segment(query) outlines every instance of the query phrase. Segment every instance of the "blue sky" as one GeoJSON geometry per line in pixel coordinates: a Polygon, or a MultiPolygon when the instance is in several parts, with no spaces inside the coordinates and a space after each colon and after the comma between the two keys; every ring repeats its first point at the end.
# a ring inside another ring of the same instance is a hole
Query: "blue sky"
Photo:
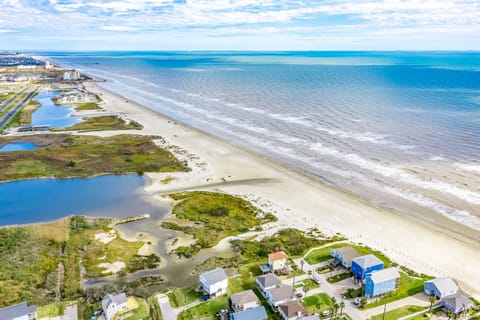
{"type": "Polygon", "coordinates": [[[0,49],[9,50],[480,50],[480,0],[387,0],[383,1],[351,0],[137,0],[0,0],[0,49]]]}

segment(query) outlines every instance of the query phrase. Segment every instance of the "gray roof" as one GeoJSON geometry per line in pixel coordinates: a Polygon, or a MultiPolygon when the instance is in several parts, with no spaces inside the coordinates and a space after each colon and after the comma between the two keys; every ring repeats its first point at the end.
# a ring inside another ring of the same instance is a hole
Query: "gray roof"
{"type": "Polygon", "coordinates": [[[127,298],[125,293],[121,293],[116,295],[106,294],[102,301],[102,305],[103,309],[106,309],[108,305],[112,304],[113,303],[117,305],[124,303],[127,303],[127,298]]]}
{"type": "Polygon", "coordinates": [[[442,300],[443,302],[456,309],[463,308],[463,307],[468,308],[472,307],[474,304],[469,298],[466,294],[459,292],[458,293],[445,297],[442,300]]]}
{"type": "Polygon", "coordinates": [[[278,306],[281,310],[285,316],[286,315],[289,318],[296,316],[304,316],[308,314],[308,313],[304,306],[303,306],[297,301],[290,301],[292,302],[285,303],[278,306]]]}
{"type": "Polygon", "coordinates": [[[262,305],[257,307],[253,308],[231,314],[230,317],[231,320],[266,320],[268,317],[265,309],[262,305]]]}
{"type": "Polygon", "coordinates": [[[436,287],[443,297],[443,295],[451,295],[458,292],[458,287],[456,283],[454,282],[452,278],[448,277],[441,277],[439,278],[433,279],[425,282],[425,284],[431,283],[432,284],[436,287]]]}
{"type": "Polygon", "coordinates": [[[372,272],[369,276],[371,279],[373,283],[380,283],[391,280],[400,278],[400,275],[397,269],[393,267],[389,268],[372,272]]]}
{"type": "Polygon", "coordinates": [[[0,319],[3,320],[9,320],[26,315],[36,312],[36,306],[32,306],[28,307],[27,302],[23,302],[18,304],[10,306],[0,309],[0,319]]]}
{"type": "Polygon", "coordinates": [[[257,280],[264,288],[269,287],[280,285],[282,283],[274,274],[270,273],[269,274],[261,275],[262,276],[257,276],[257,280]]]}
{"type": "Polygon", "coordinates": [[[225,272],[222,268],[217,268],[206,272],[200,275],[210,284],[212,284],[226,280],[228,277],[225,272]]]}
{"type": "Polygon", "coordinates": [[[383,264],[383,261],[378,258],[374,255],[373,254],[370,254],[352,259],[352,262],[354,262],[364,269],[381,264],[383,264]]]}
{"type": "Polygon", "coordinates": [[[293,297],[293,290],[292,286],[288,285],[283,285],[267,290],[271,295],[275,303],[276,302],[281,301],[294,298],[293,297]]]}
{"type": "Polygon", "coordinates": [[[339,252],[343,258],[343,260],[349,262],[349,264],[352,260],[353,259],[360,256],[360,255],[357,251],[357,250],[352,247],[348,246],[344,247],[330,250],[333,252],[339,252]]]}
{"type": "Polygon", "coordinates": [[[232,302],[232,304],[239,306],[249,303],[254,302],[259,302],[259,300],[255,293],[251,290],[247,290],[242,292],[232,294],[230,298],[232,302]]]}

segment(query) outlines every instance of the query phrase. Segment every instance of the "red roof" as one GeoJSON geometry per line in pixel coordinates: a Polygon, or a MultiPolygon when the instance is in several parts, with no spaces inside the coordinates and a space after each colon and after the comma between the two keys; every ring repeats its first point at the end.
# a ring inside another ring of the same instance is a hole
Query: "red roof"
{"type": "Polygon", "coordinates": [[[288,259],[288,255],[284,252],[283,251],[279,251],[279,252],[270,253],[268,256],[269,259],[273,261],[278,260],[288,259]]]}

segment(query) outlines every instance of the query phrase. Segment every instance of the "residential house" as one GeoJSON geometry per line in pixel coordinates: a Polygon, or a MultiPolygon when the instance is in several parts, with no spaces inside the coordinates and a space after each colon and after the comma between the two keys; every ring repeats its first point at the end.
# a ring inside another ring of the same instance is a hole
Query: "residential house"
{"type": "Polygon", "coordinates": [[[78,89],[78,90],[82,88],[82,86],[80,83],[76,82],[65,82],[61,81],[63,82],[55,82],[51,84],[51,89],[54,90],[63,90],[74,89],[78,89]]]}
{"type": "Polygon", "coordinates": [[[384,268],[384,263],[373,254],[363,256],[354,258],[353,257],[351,265],[351,270],[354,276],[362,280],[365,280],[367,274],[374,272],[372,271],[380,270],[384,268]]]}
{"type": "Polygon", "coordinates": [[[333,263],[336,264],[342,265],[343,267],[347,269],[351,268],[352,262],[353,259],[362,256],[352,247],[346,246],[348,247],[343,247],[335,249],[330,249],[330,253],[333,258],[333,263]]]}
{"type": "Polygon", "coordinates": [[[230,303],[231,307],[234,312],[237,312],[260,306],[260,302],[253,290],[248,290],[241,292],[232,294],[230,298],[230,303]]]}
{"type": "Polygon", "coordinates": [[[270,266],[270,270],[275,273],[280,271],[285,270],[288,268],[288,255],[283,251],[277,251],[279,252],[270,253],[268,256],[268,265],[270,266]]]}
{"type": "Polygon", "coordinates": [[[37,320],[36,310],[36,306],[28,306],[27,302],[24,302],[17,304],[0,309],[0,320],[37,320]]]}
{"type": "Polygon", "coordinates": [[[227,293],[228,283],[228,277],[222,268],[217,268],[204,273],[199,276],[199,281],[200,281],[205,292],[212,298],[220,296],[227,293]]]}
{"type": "Polygon", "coordinates": [[[258,307],[251,308],[246,310],[233,313],[230,314],[230,320],[267,320],[268,318],[265,308],[262,306],[256,306],[258,307]]]}
{"type": "Polygon", "coordinates": [[[396,268],[391,267],[386,269],[374,271],[366,276],[365,287],[365,296],[370,297],[381,295],[396,290],[397,286],[398,279],[400,278],[400,274],[396,268]]]}
{"type": "Polygon", "coordinates": [[[282,283],[274,274],[270,273],[267,274],[259,276],[256,277],[256,281],[257,287],[261,293],[265,296],[267,290],[274,288],[278,286],[282,283]]]}
{"type": "Polygon", "coordinates": [[[292,301],[296,299],[293,293],[293,291],[294,291],[292,286],[282,284],[274,288],[270,289],[265,292],[265,295],[269,303],[273,308],[277,308],[280,304],[283,304],[292,301]]]}
{"type": "Polygon", "coordinates": [[[461,292],[458,292],[454,294],[443,298],[442,297],[441,303],[443,307],[447,310],[452,312],[456,314],[458,314],[473,307],[474,305],[473,301],[469,299],[469,297],[465,294],[461,292]]]}
{"type": "Polygon", "coordinates": [[[108,294],[103,298],[102,302],[102,306],[105,316],[106,320],[111,320],[117,315],[128,311],[127,298],[126,293],[119,293],[121,294],[114,295],[108,294]]]}
{"type": "Polygon", "coordinates": [[[441,299],[447,296],[453,295],[457,293],[459,289],[457,285],[452,278],[448,277],[441,277],[424,282],[424,292],[428,295],[433,295],[438,298],[441,299]]]}
{"type": "Polygon", "coordinates": [[[283,304],[278,305],[278,311],[280,315],[283,320],[293,320],[302,319],[303,317],[308,315],[308,313],[304,306],[301,305],[298,301],[294,300],[283,304]]]}

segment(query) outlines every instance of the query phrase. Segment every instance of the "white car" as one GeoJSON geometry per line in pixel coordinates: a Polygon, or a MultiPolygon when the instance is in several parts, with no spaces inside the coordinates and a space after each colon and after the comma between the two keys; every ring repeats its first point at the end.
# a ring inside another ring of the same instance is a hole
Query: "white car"
{"type": "Polygon", "coordinates": [[[324,316],[328,316],[332,313],[331,312],[330,310],[326,310],[322,312],[321,315],[324,316]]]}

